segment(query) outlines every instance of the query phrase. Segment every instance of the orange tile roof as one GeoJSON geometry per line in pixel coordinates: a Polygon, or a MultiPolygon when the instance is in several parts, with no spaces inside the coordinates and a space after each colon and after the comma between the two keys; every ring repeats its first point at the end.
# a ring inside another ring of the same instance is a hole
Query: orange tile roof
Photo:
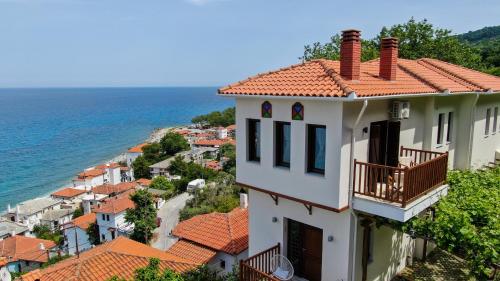
{"type": "Polygon", "coordinates": [[[45,250],[40,250],[40,244],[44,245],[46,249],[50,249],[56,247],[56,245],[53,241],[17,235],[6,238],[0,242],[0,257],[10,257],[9,262],[18,261],[16,260],[34,261],[43,263],[48,261],[47,254],[45,250]]]}
{"type": "Polygon", "coordinates": [[[106,174],[105,173],[105,171],[101,169],[89,169],[91,170],[87,170],[78,174],[78,178],[82,179],[87,178],[92,178],[106,174]]]}
{"type": "Polygon", "coordinates": [[[206,264],[216,255],[215,251],[200,245],[184,240],[180,240],[170,247],[167,253],[189,260],[193,261],[200,264],[206,264]]]}
{"type": "Polygon", "coordinates": [[[141,153],[143,152],[142,149],[144,146],[149,145],[148,143],[143,143],[141,144],[140,144],[129,149],[128,152],[133,153],[141,153]]]}
{"type": "Polygon", "coordinates": [[[232,139],[226,138],[228,139],[214,139],[210,140],[204,139],[197,140],[194,144],[200,146],[221,146],[224,144],[229,143],[233,144],[236,142],[232,139]]]}
{"type": "Polygon", "coordinates": [[[3,257],[0,257],[0,268],[5,266],[5,264],[6,266],[8,262],[7,258],[3,257]]]}
{"type": "Polygon", "coordinates": [[[326,97],[346,97],[353,92],[359,97],[412,94],[423,94],[449,92],[453,93],[468,92],[500,92],[500,77],[494,76],[437,60],[424,58],[415,60],[398,59],[398,68],[396,80],[392,81],[385,80],[379,77],[379,59],[361,63],[361,73],[359,81],[344,80],[340,75],[340,62],[326,59],[313,60],[255,76],[220,89],[218,94],[277,96],[326,97]]]}
{"type": "Polygon", "coordinates": [[[135,207],[134,202],[128,198],[130,197],[128,196],[123,196],[115,198],[114,197],[107,200],[98,208],[93,211],[97,213],[117,214],[127,210],[127,209],[131,209],[135,207]]]}
{"type": "Polygon", "coordinates": [[[234,124],[232,125],[230,125],[225,128],[230,131],[236,130],[236,125],[234,124]]]}
{"type": "Polygon", "coordinates": [[[68,198],[72,198],[85,193],[87,191],[78,189],[68,187],[55,192],[51,194],[52,196],[59,197],[68,198]]]}
{"type": "Polygon", "coordinates": [[[220,170],[221,168],[218,161],[214,160],[212,160],[205,163],[206,168],[212,169],[215,170],[220,170]]]}
{"type": "Polygon", "coordinates": [[[101,245],[80,254],[80,257],[74,256],[44,269],[33,271],[21,276],[21,280],[26,281],[33,281],[37,280],[44,281],[104,281],[109,279],[114,276],[128,280],[133,278],[135,270],[147,266],[150,258],[158,258],[160,261],[160,270],[170,269],[180,273],[194,269],[198,264],[193,262],[164,252],[121,236],[114,240],[101,245]]]}
{"type": "Polygon", "coordinates": [[[96,222],[96,214],[94,213],[89,213],[76,218],[72,220],[66,224],[65,225],[69,227],[75,226],[85,230],[89,227],[89,225],[95,222],[96,222]]]}
{"type": "Polygon", "coordinates": [[[97,194],[106,194],[106,195],[123,193],[124,192],[135,188],[137,184],[134,182],[123,182],[115,185],[107,184],[97,186],[92,188],[92,192],[96,193],[97,194]]]}
{"type": "Polygon", "coordinates": [[[142,186],[149,186],[151,184],[152,180],[143,178],[139,179],[135,181],[142,186]]]}
{"type": "Polygon", "coordinates": [[[117,163],[109,163],[107,164],[103,164],[95,166],[95,169],[100,169],[113,168],[117,168],[121,166],[117,163]]]}
{"type": "Polygon", "coordinates": [[[222,251],[233,255],[240,253],[248,248],[248,210],[239,207],[228,213],[212,213],[203,215],[199,215],[178,224],[173,231],[173,235],[199,244],[218,251],[222,251]]]}

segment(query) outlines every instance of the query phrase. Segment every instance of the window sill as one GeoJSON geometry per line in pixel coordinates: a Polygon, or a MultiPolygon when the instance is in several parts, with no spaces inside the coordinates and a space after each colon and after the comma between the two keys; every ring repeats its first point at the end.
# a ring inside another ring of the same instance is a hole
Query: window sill
{"type": "Polygon", "coordinates": [[[311,171],[307,171],[306,170],[305,175],[318,178],[325,178],[325,173],[320,173],[311,171]]]}
{"type": "Polygon", "coordinates": [[[290,167],[279,165],[274,165],[274,169],[275,167],[276,169],[289,172],[290,171],[290,167]]]}

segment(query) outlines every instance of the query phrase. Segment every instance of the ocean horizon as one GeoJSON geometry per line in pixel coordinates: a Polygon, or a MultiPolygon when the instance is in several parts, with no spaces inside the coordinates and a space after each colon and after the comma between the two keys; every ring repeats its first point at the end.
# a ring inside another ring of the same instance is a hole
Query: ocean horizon
{"type": "Polygon", "coordinates": [[[105,162],[124,152],[130,147],[145,140],[155,128],[189,124],[192,117],[233,106],[234,100],[217,96],[217,87],[103,87],[100,88],[0,88],[0,176],[0,211],[4,211],[8,204],[14,205],[27,200],[45,195],[66,185],[71,185],[71,179],[79,172],[88,167],[105,162]]]}

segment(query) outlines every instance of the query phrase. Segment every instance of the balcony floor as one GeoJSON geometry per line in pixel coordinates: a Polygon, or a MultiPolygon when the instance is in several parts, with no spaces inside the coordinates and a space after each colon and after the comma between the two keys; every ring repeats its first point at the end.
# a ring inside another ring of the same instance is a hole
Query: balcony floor
{"type": "Polygon", "coordinates": [[[442,197],[447,195],[448,189],[448,185],[446,184],[433,189],[407,205],[403,208],[400,203],[392,202],[382,199],[359,194],[356,194],[353,199],[353,208],[358,211],[383,217],[399,221],[404,222],[417,215],[430,206],[436,203],[442,197]]]}

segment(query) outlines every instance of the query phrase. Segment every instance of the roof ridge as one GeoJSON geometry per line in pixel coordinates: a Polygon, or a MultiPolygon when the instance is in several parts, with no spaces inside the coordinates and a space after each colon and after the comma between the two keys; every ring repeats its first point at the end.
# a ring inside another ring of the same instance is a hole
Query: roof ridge
{"type": "Polygon", "coordinates": [[[299,63],[290,65],[291,66],[284,67],[274,70],[266,72],[259,73],[253,76],[251,76],[245,79],[218,89],[218,90],[219,95],[222,91],[228,90],[232,88],[240,85],[246,82],[251,81],[268,74],[276,73],[280,71],[288,70],[301,66],[312,63],[313,61],[304,61],[299,63]]]}
{"type": "Polygon", "coordinates": [[[431,81],[430,81],[409,68],[409,67],[404,65],[400,63],[397,63],[398,67],[412,76],[426,84],[435,89],[442,92],[448,91],[449,90],[445,88],[431,81]]]}
{"type": "Polygon", "coordinates": [[[332,68],[330,68],[325,65],[325,59],[318,59],[316,60],[311,60],[314,62],[318,62],[320,65],[324,70],[328,76],[332,79],[335,84],[337,84],[344,93],[346,96],[355,91],[347,85],[345,83],[341,77],[340,74],[336,73],[332,68]]]}
{"type": "Polygon", "coordinates": [[[472,90],[476,90],[474,89],[478,87],[477,86],[468,82],[453,74],[448,72],[443,69],[438,67],[433,64],[429,63],[424,60],[420,59],[421,60],[415,60],[417,64],[418,64],[430,70],[455,82],[472,90]]]}
{"type": "Polygon", "coordinates": [[[230,213],[226,213],[225,217],[227,221],[227,225],[229,236],[229,242],[231,245],[231,252],[236,252],[236,246],[234,241],[233,236],[231,229],[231,223],[230,218],[231,220],[230,213]]]}
{"type": "MultiPolygon", "coordinates": [[[[417,60],[417,63],[423,62],[429,64],[434,67],[440,69],[440,70],[449,74],[470,84],[482,89],[483,91],[487,91],[492,89],[484,85],[480,83],[471,80],[465,77],[463,77],[452,71],[445,69],[441,66],[437,65],[436,64],[433,59],[427,58],[423,58],[419,60],[417,60]]],[[[467,70],[469,71],[472,69],[470,69],[463,67],[462,68],[467,70]]],[[[439,60],[439,61],[444,63],[449,64],[449,63],[439,60]]],[[[461,66],[450,64],[451,65],[461,67],[461,66]]]]}

